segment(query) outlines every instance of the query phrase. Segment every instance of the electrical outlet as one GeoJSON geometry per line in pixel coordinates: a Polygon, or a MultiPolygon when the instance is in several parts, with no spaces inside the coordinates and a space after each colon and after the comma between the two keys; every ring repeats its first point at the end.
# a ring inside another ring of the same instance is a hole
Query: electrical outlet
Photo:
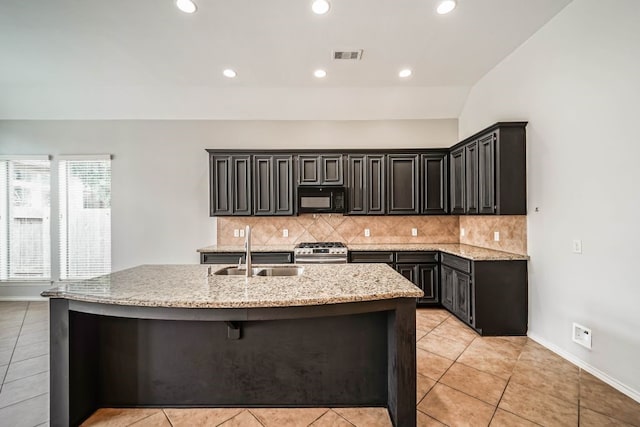
{"type": "Polygon", "coordinates": [[[462,228],[460,230],[460,236],[463,237],[465,236],[465,230],[466,229],[462,228]]]}
{"type": "Polygon", "coordinates": [[[411,231],[411,235],[415,237],[416,236],[418,236],[418,229],[416,228],[412,228],[411,231]]]}
{"type": "Polygon", "coordinates": [[[240,233],[239,235],[239,229],[234,229],[233,232],[233,236],[235,237],[239,237],[240,233]]]}
{"type": "Polygon", "coordinates": [[[282,237],[287,237],[289,236],[288,229],[286,229],[286,228],[282,230],[282,237]]]}
{"type": "Polygon", "coordinates": [[[582,241],[578,239],[574,239],[572,243],[572,249],[573,253],[577,254],[581,254],[582,252],[582,241]]]}
{"type": "Polygon", "coordinates": [[[593,348],[592,347],[592,330],[574,322],[573,325],[572,340],[577,343],[589,349],[593,348]]]}
{"type": "Polygon", "coordinates": [[[244,229],[240,229],[239,232],[239,237],[244,237],[245,235],[245,231],[244,229]]]}
{"type": "Polygon", "coordinates": [[[370,229],[366,228],[364,230],[364,236],[366,237],[370,237],[370,229]]]}
{"type": "Polygon", "coordinates": [[[495,231],[494,234],[494,241],[499,241],[500,239],[500,235],[499,231],[495,231]]]}

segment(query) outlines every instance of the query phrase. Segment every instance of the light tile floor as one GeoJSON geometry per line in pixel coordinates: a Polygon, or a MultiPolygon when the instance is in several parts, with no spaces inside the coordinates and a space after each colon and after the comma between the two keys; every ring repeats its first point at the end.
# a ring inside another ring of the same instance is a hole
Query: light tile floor
{"type": "MultiPolygon", "coordinates": [[[[417,426],[640,426],[640,403],[634,401],[526,337],[480,337],[443,309],[419,309],[417,313],[417,426]]],[[[11,427],[48,425],[48,308],[46,303],[0,302],[0,427],[11,427]]],[[[378,408],[247,409],[105,409],[97,411],[84,425],[91,426],[267,426],[355,426],[370,427],[391,425],[386,410],[378,408]]]]}

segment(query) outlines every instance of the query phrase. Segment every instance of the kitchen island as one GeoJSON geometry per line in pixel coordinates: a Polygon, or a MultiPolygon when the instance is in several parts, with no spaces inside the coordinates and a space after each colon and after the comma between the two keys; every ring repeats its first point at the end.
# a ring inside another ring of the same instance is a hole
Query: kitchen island
{"type": "Polygon", "coordinates": [[[395,426],[415,426],[415,407],[415,299],[423,293],[390,267],[382,264],[345,264],[341,265],[304,265],[301,276],[276,277],[210,276],[205,265],[145,265],[89,280],[57,287],[42,294],[50,298],[51,334],[51,425],[78,425],[100,407],[335,407],[374,406],[386,407],[395,426]]]}

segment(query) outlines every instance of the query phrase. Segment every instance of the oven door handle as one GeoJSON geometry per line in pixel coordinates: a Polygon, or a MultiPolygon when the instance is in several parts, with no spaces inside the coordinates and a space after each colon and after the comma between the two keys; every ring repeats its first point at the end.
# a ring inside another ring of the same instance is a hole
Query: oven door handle
{"type": "Polygon", "coordinates": [[[304,263],[311,264],[320,264],[324,263],[328,264],[347,263],[347,257],[327,257],[319,258],[321,257],[311,258],[305,258],[295,257],[295,263],[298,264],[304,263]]]}

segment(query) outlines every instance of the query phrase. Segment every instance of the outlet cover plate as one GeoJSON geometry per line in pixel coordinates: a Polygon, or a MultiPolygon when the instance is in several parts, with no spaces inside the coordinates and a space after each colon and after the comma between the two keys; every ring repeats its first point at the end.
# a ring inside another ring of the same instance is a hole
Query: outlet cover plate
{"type": "Polygon", "coordinates": [[[574,322],[572,330],[572,340],[578,344],[582,345],[588,349],[592,349],[592,333],[591,329],[579,324],[574,322]]]}

